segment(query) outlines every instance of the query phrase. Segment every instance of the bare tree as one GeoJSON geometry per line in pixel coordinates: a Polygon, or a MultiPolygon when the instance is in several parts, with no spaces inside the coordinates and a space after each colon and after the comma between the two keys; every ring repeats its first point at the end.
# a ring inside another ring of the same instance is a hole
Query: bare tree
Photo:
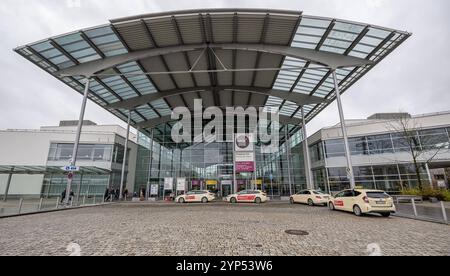
{"type": "Polygon", "coordinates": [[[449,142],[448,137],[445,139],[441,139],[447,136],[431,135],[420,135],[422,134],[426,134],[427,130],[423,129],[413,118],[406,114],[405,115],[399,116],[395,119],[387,123],[388,129],[397,135],[396,138],[396,145],[401,147],[406,152],[410,154],[414,167],[418,182],[418,186],[421,191],[423,188],[423,181],[421,175],[421,168],[423,164],[429,164],[444,150],[449,150],[449,142]]]}

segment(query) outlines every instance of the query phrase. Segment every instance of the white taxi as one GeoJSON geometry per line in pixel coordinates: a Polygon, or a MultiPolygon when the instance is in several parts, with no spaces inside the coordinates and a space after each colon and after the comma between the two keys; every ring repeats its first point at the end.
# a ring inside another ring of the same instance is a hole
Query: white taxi
{"type": "Polygon", "coordinates": [[[257,190],[245,190],[235,194],[234,194],[227,196],[224,200],[231,203],[254,203],[258,204],[267,202],[268,200],[267,194],[261,191],[257,190]]]}
{"type": "Polygon", "coordinates": [[[337,194],[329,200],[329,208],[332,210],[340,210],[349,212],[353,212],[357,216],[362,216],[363,214],[376,213],[380,214],[384,217],[389,217],[391,214],[396,212],[396,208],[393,199],[386,192],[378,190],[356,189],[352,190],[345,190],[337,194]]]}
{"type": "Polygon", "coordinates": [[[207,203],[212,201],[216,198],[214,194],[209,191],[190,191],[183,195],[181,195],[175,198],[175,202],[180,203],[191,203],[195,202],[200,203],[207,203]]]}
{"type": "Polygon", "coordinates": [[[298,203],[303,204],[308,204],[309,206],[322,205],[327,205],[329,200],[332,197],[329,195],[317,190],[303,190],[296,194],[290,197],[290,204],[294,204],[298,203]]]}

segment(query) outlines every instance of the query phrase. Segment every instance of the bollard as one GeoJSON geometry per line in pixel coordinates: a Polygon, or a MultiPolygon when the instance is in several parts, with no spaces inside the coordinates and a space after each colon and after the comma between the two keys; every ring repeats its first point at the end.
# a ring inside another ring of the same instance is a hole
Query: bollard
{"type": "Polygon", "coordinates": [[[411,200],[414,213],[414,216],[417,217],[418,216],[417,209],[415,204],[415,200],[413,197],[411,200]]]}
{"type": "Polygon", "coordinates": [[[86,195],[83,196],[82,205],[85,205],[86,199],[86,195]]]}
{"type": "Polygon", "coordinates": [[[22,209],[23,202],[23,198],[20,198],[19,203],[18,214],[20,214],[22,209]]]}
{"type": "Polygon", "coordinates": [[[96,203],[96,196],[94,196],[93,199],[93,205],[97,204],[96,203]]]}
{"type": "Polygon", "coordinates": [[[56,206],[55,209],[58,209],[60,200],[60,197],[58,197],[56,202],[56,206]]]}
{"type": "Polygon", "coordinates": [[[106,199],[104,198],[106,197],[103,197],[102,202],[104,204],[106,199]]]}
{"type": "Polygon", "coordinates": [[[38,211],[41,211],[42,210],[43,198],[40,198],[39,206],[38,207],[38,211]]]}
{"type": "Polygon", "coordinates": [[[114,202],[113,201],[113,197],[111,195],[110,199],[110,203],[114,202]]]}
{"type": "Polygon", "coordinates": [[[448,220],[446,212],[445,206],[443,201],[439,202],[441,203],[441,206],[443,218],[445,223],[448,224],[448,220]]]}

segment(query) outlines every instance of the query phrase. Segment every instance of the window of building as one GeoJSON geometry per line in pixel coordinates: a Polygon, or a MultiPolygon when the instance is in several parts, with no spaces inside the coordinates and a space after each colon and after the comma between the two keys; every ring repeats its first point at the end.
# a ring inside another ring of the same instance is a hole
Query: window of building
{"type": "MultiPolygon", "coordinates": [[[[112,151],[112,145],[106,145],[80,144],[77,155],[77,160],[92,161],[111,161],[112,151]]],[[[51,143],[48,159],[50,161],[68,161],[72,159],[73,147],[75,146],[72,144],[61,144],[51,143]]]]}
{"type": "Polygon", "coordinates": [[[336,139],[332,140],[327,140],[323,143],[325,143],[326,156],[327,158],[334,157],[344,157],[345,155],[345,150],[344,143],[343,139],[336,139]]]}
{"type": "Polygon", "coordinates": [[[384,135],[368,136],[367,139],[368,145],[368,149],[370,154],[379,154],[392,153],[394,152],[391,138],[390,134],[386,134],[388,135],[384,135]]]}
{"type": "Polygon", "coordinates": [[[429,150],[448,149],[449,147],[450,142],[445,128],[439,128],[441,129],[424,130],[419,132],[419,136],[421,145],[423,150],[429,150]]]}
{"type": "Polygon", "coordinates": [[[324,158],[322,143],[318,143],[310,147],[310,151],[311,157],[312,162],[317,162],[323,160],[324,158]]]}
{"type": "Polygon", "coordinates": [[[366,137],[359,137],[355,138],[351,138],[349,139],[349,143],[350,151],[352,155],[368,155],[368,147],[366,139],[366,137]]]}

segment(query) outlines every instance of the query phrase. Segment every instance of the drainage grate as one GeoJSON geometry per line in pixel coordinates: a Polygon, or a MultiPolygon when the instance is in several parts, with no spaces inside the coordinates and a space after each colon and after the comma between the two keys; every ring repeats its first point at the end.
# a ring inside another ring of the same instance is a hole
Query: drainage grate
{"type": "Polygon", "coordinates": [[[309,233],[305,231],[299,230],[286,230],[285,233],[291,235],[301,236],[305,236],[309,235],[309,233]]]}

